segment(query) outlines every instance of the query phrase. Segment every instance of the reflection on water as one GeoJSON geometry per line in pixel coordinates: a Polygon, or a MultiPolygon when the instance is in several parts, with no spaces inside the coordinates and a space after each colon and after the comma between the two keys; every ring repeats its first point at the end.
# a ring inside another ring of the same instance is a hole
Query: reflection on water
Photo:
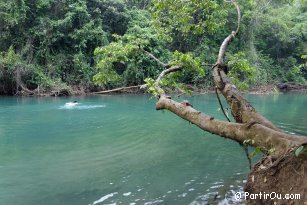
{"type": "MultiPolygon", "coordinates": [[[[153,204],[192,204],[244,204],[235,200],[234,195],[238,190],[242,192],[248,170],[248,164],[244,152],[238,144],[230,140],[226,140],[204,132],[167,111],[161,112],[155,111],[154,106],[155,101],[148,96],[125,95],[111,96],[81,97],[76,99],[80,103],[72,108],[65,107],[65,102],[73,100],[66,98],[27,98],[1,97],[0,102],[0,197],[1,204],[44,205],[61,205],[72,204],[76,205],[115,204],[153,204]]],[[[299,134],[306,134],[307,99],[306,95],[282,95],[280,96],[247,96],[257,109],[275,123],[289,132],[299,134]]],[[[224,119],[223,114],[217,111],[218,105],[214,95],[204,95],[188,99],[194,107],[218,118],[224,119]]]]}

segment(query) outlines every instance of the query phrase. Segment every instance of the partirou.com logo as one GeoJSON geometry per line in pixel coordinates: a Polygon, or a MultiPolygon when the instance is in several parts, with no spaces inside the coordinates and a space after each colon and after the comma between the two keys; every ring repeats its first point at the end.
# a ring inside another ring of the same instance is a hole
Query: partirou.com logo
{"type": "Polygon", "coordinates": [[[283,199],[290,200],[288,199],[295,200],[299,200],[301,199],[301,195],[299,194],[279,194],[275,192],[267,193],[266,192],[252,193],[251,194],[248,192],[238,192],[236,193],[235,194],[235,199],[238,200],[245,200],[249,199],[253,200],[262,199],[267,200],[265,199],[278,200],[285,200],[283,199]]]}

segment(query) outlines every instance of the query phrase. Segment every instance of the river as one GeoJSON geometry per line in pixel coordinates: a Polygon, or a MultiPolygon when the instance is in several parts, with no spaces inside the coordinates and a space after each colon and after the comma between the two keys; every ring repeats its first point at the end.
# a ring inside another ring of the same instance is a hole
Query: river
{"type": "MultiPolygon", "coordinates": [[[[144,204],[148,205],[161,204],[179,205],[184,204],[242,204],[234,199],[234,193],[242,191],[246,176],[249,171],[248,162],[241,147],[237,143],[204,132],[169,112],[155,110],[155,99],[145,95],[106,95],[100,96],[62,98],[42,98],[0,97],[0,204],[9,205],[64,205],[127,204],[133,205],[144,204]],[[76,100],[81,104],[73,107],[64,106],[66,102],[76,100]]],[[[307,94],[282,94],[273,96],[261,95],[248,95],[247,97],[257,110],[289,133],[307,135],[307,94]]],[[[215,95],[207,94],[188,98],[190,102],[196,108],[220,119],[224,119],[217,102],[215,95]]]]}

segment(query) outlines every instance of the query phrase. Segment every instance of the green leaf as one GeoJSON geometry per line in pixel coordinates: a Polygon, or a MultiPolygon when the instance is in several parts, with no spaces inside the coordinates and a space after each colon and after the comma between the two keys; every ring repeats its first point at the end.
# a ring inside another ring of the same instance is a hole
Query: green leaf
{"type": "Polygon", "coordinates": [[[249,155],[251,159],[252,158],[255,157],[257,155],[261,154],[262,152],[260,147],[256,147],[254,151],[249,155]]]}
{"type": "Polygon", "coordinates": [[[249,61],[246,58],[245,53],[241,52],[239,52],[234,55],[233,55],[228,63],[231,69],[228,75],[231,79],[233,84],[234,84],[241,90],[246,90],[249,88],[249,84],[253,82],[255,78],[256,74],[256,68],[250,65],[249,61]]]}
{"type": "Polygon", "coordinates": [[[295,154],[297,157],[304,152],[304,146],[302,146],[298,147],[295,151],[295,154]]]}

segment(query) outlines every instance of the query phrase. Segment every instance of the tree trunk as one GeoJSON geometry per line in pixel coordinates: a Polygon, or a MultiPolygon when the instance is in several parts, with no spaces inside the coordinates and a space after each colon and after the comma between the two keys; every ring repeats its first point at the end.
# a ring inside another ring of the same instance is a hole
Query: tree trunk
{"type": "Polygon", "coordinates": [[[255,198],[256,197],[247,197],[247,204],[254,205],[278,204],[305,205],[307,201],[307,163],[306,156],[298,157],[293,154],[294,153],[289,152],[279,158],[276,162],[272,163],[268,156],[264,158],[254,166],[250,173],[249,172],[247,183],[245,184],[244,191],[250,194],[270,194],[265,198],[264,196],[255,198]],[[290,197],[293,199],[288,199],[290,197]]]}
{"type": "Polygon", "coordinates": [[[24,92],[25,93],[28,95],[33,95],[35,92],[28,89],[24,83],[23,83],[22,79],[22,75],[24,71],[22,69],[19,65],[17,65],[14,73],[15,74],[16,88],[16,95],[20,94],[21,92],[22,96],[24,92]]]}
{"type": "MultiPolygon", "coordinates": [[[[156,110],[166,109],[204,130],[217,135],[237,141],[237,142],[260,148],[265,153],[265,157],[255,165],[248,176],[247,182],[244,190],[250,194],[269,194],[273,193],[271,196],[274,197],[274,193],[279,195],[274,200],[269,197],[246,198],[247,204],[307,204],[307,189],[307,155],[302,153],[299,157],[294,154],[298,147],[302,146],[303,150],[307,150],[307,137],[291,135],[285,133],[263,116],[259,114],[247,100],[246,101],[224,72],[225,65],[223,61],[227,46],[237,34],[239,30],[239,24],[241,16],[239,8],[236,2],[231,0],[237,10],[238,16],[238,26],[236,31],[232,31],[230,35],[225,38],[220,48],[216,64],[212,68],[213,78],[217,88],[225,98],[231,109],[231,112],[236,122],[234,123],[217,120],[193,108],[189,102],[185,101],[179,103],[171,99],[171,97],[166,95],[164,91],[160,86],[160,82],[164,76],[172,72],[177,72],[183,69],[180,65],[170,67],[169,64],[159,63],[166,68],[159,76],[156,81],[156,93],[158,93],[158,100],[156,104],[156,110]],[[300,194],[300,199],[279,199],[279,196],[286,197],[286,194],[300,194]]],[[[153,55],[148,56],[158,61],[153,55]]]]}

